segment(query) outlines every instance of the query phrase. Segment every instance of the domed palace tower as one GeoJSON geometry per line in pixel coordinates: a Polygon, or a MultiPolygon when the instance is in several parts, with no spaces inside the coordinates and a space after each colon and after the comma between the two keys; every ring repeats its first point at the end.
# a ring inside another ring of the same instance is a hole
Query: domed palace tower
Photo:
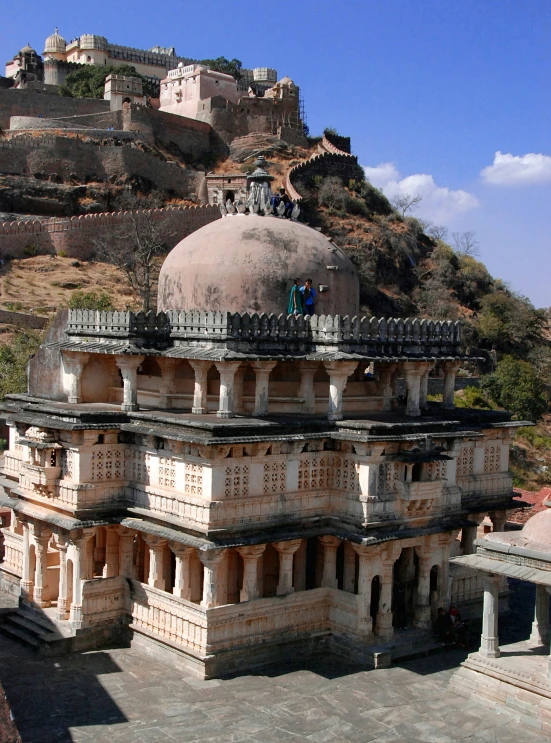
{"type": "Polygon", "coordinates": [[[61,311],[31,364],[28,394],[8,396],[3,406],[10,428],[9,448],[5,453],[0,505],[12,509],[12,523],[4,532],[6,558],[0,567],[3,587],[20,596],[20,614],[3,619],[0,629],[20,638],[22,622],[35,645],[53,653],[127,640],[210,678],[286,658],[333,650],[375,666],[431,642],[431,618],[452,599],[474,608],[482,593],[469,571],[461,567],[451,581],[448,558],[469,553],[483,518],[500,530],[513,500],[507,453],[513,424],[507,414],[454,409],[454,378],[464,358],[458,322],[360,316],[358,274],[348,257],[318,230],[271,213],[269,178],[253,178],[247,203],[226,204],[223,217],[186,237],[167,256],[159,278],[158,313],[61,311]],[[287,311],[295,278],[299,292],[309,278],[316,295],[313,315],[287,311]],[[429,389],[443,401],[428,402],[429,389]]]}

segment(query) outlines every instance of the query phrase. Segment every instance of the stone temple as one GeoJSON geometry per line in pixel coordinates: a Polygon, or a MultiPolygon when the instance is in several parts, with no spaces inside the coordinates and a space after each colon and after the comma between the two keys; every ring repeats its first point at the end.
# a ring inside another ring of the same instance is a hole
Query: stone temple
{"type": "Polygon", "coordinates": [[[278,658],[336,651],[377,666],[427,641],[437,609],[453,600],[468,607],[482,598],[482,578],[462,564],[450,571],[449,557],[472,554],[478,527],[486,516],[500,532],[513,496],[508,464],[510,438],[515,425],[507,414],[454,409],[454,378],[464,358],[459,322],[359,317],[359,280],[350,259],[318,231],[283,217],[238,213],[228,215],[186,237],[168,255],[160,275],[158,313],[60,311],[42,347],[30,363],[28,394],[9,396],[3,405],[11,433],[2,476],[0,505],[12,510],[11,526],[4,530],[5,560],[0,567],[2,588],[20,596],[20,609],[1,628],[51,654],[129,641],[208,677],[254,668],[278,658]],[[312,278],[318,294],[316,316],[283,315],[294,277],[312,278]],[[430,375],[443,377],[443,403],[427,402],[430,375]]]}

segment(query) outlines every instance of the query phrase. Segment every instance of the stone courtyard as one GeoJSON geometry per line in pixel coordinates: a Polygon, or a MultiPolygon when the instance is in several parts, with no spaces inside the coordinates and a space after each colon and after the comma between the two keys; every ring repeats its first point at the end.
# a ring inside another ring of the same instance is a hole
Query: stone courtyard
{"type": "MultiPolygon", "coordinates": [[[[466,654],[458,649],[424,658],[414,659],[384,670],[368,671],[341,662],[333,656],[298,667],[281,667],[228,679],[204,681],[153,660],[133,649],[104,650],[56,658],[44,658],[0,635],[0,677],[24,743],[106,742],[151,743],[162,741],[209,743],[273,743],[279,741],[324,743],[331,740],[340,743],[451,743],[458,740],[468,743],[541,743],[550,740],[527,721],[516,722],[508,711],[495,709],[467,700],[447,690],[449,679],[466,654]]],[[[13,600],[3,594],[0,605],[9,606],[13,600]]],[[[509,628],[519,628],[514,610],[509,628]]]]}

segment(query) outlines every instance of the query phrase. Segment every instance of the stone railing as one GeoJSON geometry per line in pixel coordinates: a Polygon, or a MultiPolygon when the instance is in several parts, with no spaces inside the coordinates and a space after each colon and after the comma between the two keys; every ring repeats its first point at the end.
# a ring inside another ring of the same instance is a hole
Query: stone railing
{"type": "Polygon", "coordinates": [[[82,604],[83,626],[86,627],[108,625],[125,620],[129,614],[130,592],[127,581],[124,577],[113,577],[111,578],[99,578],[83,581],[82,588],[82,604]]]}
{"type": "Polygon", "coordinates": [[[288,638],[290,633],[294,636],[307,635],[330,630],[329,612],[332,589],[320,588],[296,593],[283,597],[265,598],[243,603],[226,605],[207,609],[208,621],[208,639],[209,649],[213,652],[257,645],[282,638],[288,638]]]}
{"type": "Polygon", "coordinates": [[[11,531],[7,528],[1,530],[4,538],[4,558],[2,566],[18,576],[22,576],[23,548],[23,536],[11,531]]]}
{"type": "Polygon", "coordinates": [[[464,498],[468,499],[474,496],[506,496],[512,494],[513,489],[512,476],[509,472],[496,472],[492,473],[471,474],[466,476],[457,476],[457,485],[461,488],[464,498]]]}
{"type": "Polygon", "coordinates": [[[344,350],[413,355],[456,355],[461,342],[461,323],[457,321],[435,321],[416,318],[375,318],[334,315],[304,316],[196,311],[171,311],[158,313],[106,312],[83,310],[69,310],[66,331],[68,335],[106,339],[125,338],[133,340],[138,346],[164,348],[169,343],[179,345],[214,345],[221,342],[248,352],[261,348],[275,352],[290,347],[321,345],[339,346],[344,350]]]}
{"type": "Polygon", "coordinates": [[[198,653],[205,654],[207,646],[206,612],[200,606],[137,581],[132,581],[131,612],[133,626],[171,642],[198,653]]]}

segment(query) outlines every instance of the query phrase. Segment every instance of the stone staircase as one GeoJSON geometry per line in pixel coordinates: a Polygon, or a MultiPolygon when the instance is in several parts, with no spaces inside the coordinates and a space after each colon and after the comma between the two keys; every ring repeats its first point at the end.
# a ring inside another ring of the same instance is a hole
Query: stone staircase
{"type": "Polygon", "coordinates": [[[431,628],[426,630],[414,628],[410,629],[397,631],[393,638],[387,642],[383,642],[376,646],[370,646],[368,656],[373,663],[373,668],[386,668],[397,661],[426,656],[448,650],[456,646],[437,641],[431,628]]]}
{"type": "Polygon", "coordinates": [[[28,647],[43,655],[50,656],[66,654],[71,651],[73,637],[68,629],[48,614],[53,614],[53,610],[41,610],[28,607],[2,609],[0,615],[0,634],[28,647]]]}

